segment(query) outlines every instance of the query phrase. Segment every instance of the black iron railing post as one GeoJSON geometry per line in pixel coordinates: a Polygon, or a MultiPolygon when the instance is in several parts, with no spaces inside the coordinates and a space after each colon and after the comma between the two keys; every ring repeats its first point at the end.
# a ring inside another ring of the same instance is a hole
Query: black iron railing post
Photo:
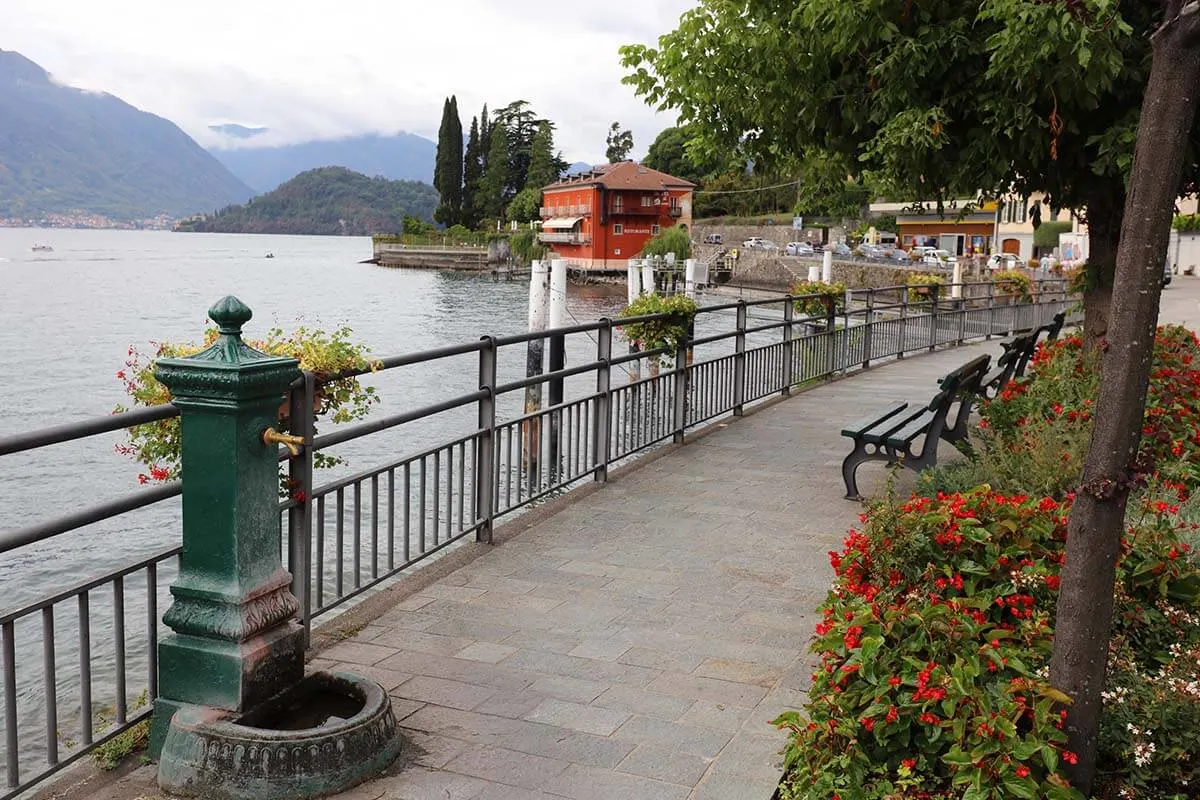
{"type": "Polygon", "coordinates": [[[790,295],[785,298],[783,312],[784,323],[783,332],[783,369],[781,394],[789,397],[794,379],[794,355],[793,334],[794,302],[790,295]]]}
{"type": "Polygon", "coordinates": [[[596,482],[606,482],[611,454],[611,421],[612,407],[611,366],[613,326],[610,319],[604,317],[602,326],[597,331],[596,411],[592,445],[594,469],[593,477],[596,482]]]}
{"type": "Polygon", "coordinates": [[[689,373],[688,360],[688,353],[690,345],[690,336],[685,335],[677,344],[675,351],[675,368],[673,384],[673,431],[672,440],[677,444],[684,442],[684,434],[687,424],[687,398],[689,373]]]}
{"type": "Polygon", "coordinates": [[[930,330],[929,351],[933,352],[936,348],[938,336],[939,310],[939,300],[941,284],[933,284],[930,288],[931,304],[931,311],[929,316],[930,324],[930,330]]]}
{"type": "Polygon", "coordinates": [[[994,283],[988,281],[987,287],[988,322],[986,340],[990,340],[995,330],[995,310],[994,283]]]}
{"type": "Polygon", "coordinates": [[[494,336],[481,337],[486,345],[479,350],[479,389],[485,392],[477,403],[478,445],[474,469],[474,481],[476,517],[479,524],[476,533],[476,541],[491,543],[495,513],[495,488],[498,482],[495,466],[496,397],[497,369],[496,346],[494,336]]]}
{"type": "Polygon", "coordinates": [[[870,367],[873,344],[874,312],[874,289],[868,289],[867,292],[865,313],[864,316],[864,358],[862,366],[865,370],[870,367]]]}
{"type": "Polygon", "coordinates": [[[291,590],[300,604],[299,616],[304,630],[303,642],[306,649],[310,641],[311,625],[311,587],[314,580],[320,580],[322,576],[313,576],[311,568],[312,500],[314,455],[312,445],[315,432],[314,424],[315,408],[315,375],[305,371],[301,385],[292,387],[289,393],[289,428],[291,433],[302,438],[306,444],[299,455],[288,460],[289,477],[288,482],[290,498],[294,504],[288,509],[288,568],[292,576],[291,590]]]}
{"type": "Polygon", "coordinates": [[[906,287],[901,287],[900,321],[897,339],[897,358],[902,360],[905,356],[908,323],[907,322],[908,297],[909,289],[906,287]]]}
{"type": "Polygon", "coordinates": [[[955,303],[955,307],[958,318],[958,329],[957,344],[962,346],[966,337],[966,325],[967,301],[965,287],[960,284],[957,298],[955,303]]]}
{"type": "Polygon", "coordinates": [[[736,311],[736,326],[734,367],[733,406],[732,412],[734,416],[742,416],[744,412],[744,406],[746,375],[746,359],[745,352],[746,348],[747,308],[744,300],[739,299],[736,311]]]}

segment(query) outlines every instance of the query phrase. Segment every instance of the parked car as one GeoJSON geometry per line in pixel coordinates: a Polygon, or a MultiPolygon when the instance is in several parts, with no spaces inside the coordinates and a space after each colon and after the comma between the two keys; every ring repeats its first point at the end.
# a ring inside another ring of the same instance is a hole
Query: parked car
{"type": "Polygon", "coordinates": [[[711,233],[705,235],[703,241],[706,244],[710,244],[723,245],[723,235],[719,233],[711,233]]]}
{"type": "Polygon", "coordinates": [[[945,268],[951,268],[957,260],[956,256],[943,249],[932,249],[924,253],[922,258],[923,264],[945,268]]]}
{"type": "Polygon", "coordinates": [[[1166,287],[1171,283],[1173,272],[1172,265],[1168,257],[1165,263],[1163,278],[1163,286],[1166,287]]]}
{"type": "Polygon", "coordinates": [[[830,246],[830,248],[835,256],[844,257],[850,256],[852,252],[851,248],[843,242],[838,242],[830,246]]]}
{"type": "Polygon", "coordinates": [[[816,254],[812,244],[805,242],[788,242],[784,249],[785,255],[792,256],[810,256],[816,254]]]}
{"type": "Polygon", "coordinates": [[[780,248],[773,242],[768,240],[762,240],[757,248],[766,251],[776,251],[780,248]]]}
{"type": "Polygon", "coordinates": [[[885,254],[885,250],[879,246],[870,244],[861,245],[858,249],[860,254],[864,258],[875,260],[883,258],[885,254]]]}
{"type": "Polygon", "coordinates": [[[764,240],[760,237],[751,237],[742,242],[742,247],[747,250],[758,249],[764,249],[764,240]]]}
{"type": "Polygon", "coordinates": [[[1023,265],[1018,255],[1010,253],[1000,253],[991,255],[987,263],[988,268],[993,271],[1017,269],[1023,266],[1023,265]]]}
{"type": "Polygon", "coordinates": [[[906,251],[898,247],[891,252],[891,259],[898,262],[902,262],[906,263],[910,262],[910,256],[906,251]]]}

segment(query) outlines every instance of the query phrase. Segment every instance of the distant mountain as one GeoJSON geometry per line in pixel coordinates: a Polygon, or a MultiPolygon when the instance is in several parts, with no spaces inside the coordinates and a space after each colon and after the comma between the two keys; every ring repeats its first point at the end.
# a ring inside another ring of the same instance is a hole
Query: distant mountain
{"type": "Polygon", "coordinates": [[[208,128],[215,132],[238,139],[249,139],[267,133],[269,129],[265,127],[249,127],[234,123],[208,125],[208,128]]]}
{"type": "Polygon", "coordinates": [[[567,169],[566,174],[571,175],[583,173],[591,171],[594,166],[586,162],[574,162],[567,169]]]}
{"type": "Polygon", "coordinates": [[[137,109],[109,94],[88,92],[54,83],[44,69],[17,53],[0,50],[0,216],[27,218],[49,213],[88,212],[120,219],[148,218],[162,214],[181,216],[247,199],[254,192],[170,121],[137,109]]]}
{"type": "Polygon", "coordinates": [[[304,172],[265,195],[253,198],[245,205],[228,207],[209,217],[180,223],[179,230],[202,232],[337,235],[362,235],[402,231],[403,216],[410,215],[429,222],[439,201],[437,192],[429,185],[411,181],[392,181],[382,178],[371,178],[341,167],[325,167],[304,172]]]}
{"type": "Polygon", "coordinates": [[[266,147],[212,148],[210,152],[244,182],[260,191],[269,191],[303,171],[326,166],[340,166],[370,176],[380,176],[393,180],[412,180],[432,183],[437,143],[414,134],[402,132],[394,135],[369,134],[333,140],[320,140],[291,145],[266,147]]]}

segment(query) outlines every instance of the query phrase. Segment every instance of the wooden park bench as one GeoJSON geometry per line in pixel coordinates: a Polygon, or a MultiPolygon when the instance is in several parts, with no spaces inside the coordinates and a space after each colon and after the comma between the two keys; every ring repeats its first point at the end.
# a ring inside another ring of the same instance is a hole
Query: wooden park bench
{"type": "Polygon", "coordinates": [[[917,471],[936,464],[938,443],[943,440],[954,443],[965,439],[971,406],[980,393],[980,385],[989,368],[990,356],[984,354],[951,372],[938,381],[940,389],[928,404],[915,408],[904,402],[896,402],[881,411],[846,426],[840,433],[854,440],[854,448],[844,461],[842,467],[847,499],[860,500],[856,479],[857,467],[866,461],[881,460],[917,471]],[[957,409],[952,423],[946,424],[956,403],[957,409]],[[918,450],[913,447],[919,438],[921,442],[918,450]]]}

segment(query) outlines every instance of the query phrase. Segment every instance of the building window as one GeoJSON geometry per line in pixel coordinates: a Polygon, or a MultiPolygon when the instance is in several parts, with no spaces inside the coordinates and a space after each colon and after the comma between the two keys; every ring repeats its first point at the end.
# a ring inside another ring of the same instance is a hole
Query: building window
{"type": "Polygon", "coordinates": [[[661,226],[657,224],[651,225],[651,235],[656,236],[660,234],[661,230],[661,226]]]}
{"type": "Polygon", "coordinates": [[[650,194],[643,194],[641,198],[641,204],[643,207],[647,207],[655,205],[655,196],[650,194]]]}
{"type": "Polygon", "coordinates": [[[623,212],[623,195],[616,195],[613,199],[612,209],[614,213],[619,214],[623,212]]]}
{"type": "Polygon", "coordinates": [[[623,225],[619,223],[615,223],[613,227],[613,235],[623,235],[623,225]]]}

